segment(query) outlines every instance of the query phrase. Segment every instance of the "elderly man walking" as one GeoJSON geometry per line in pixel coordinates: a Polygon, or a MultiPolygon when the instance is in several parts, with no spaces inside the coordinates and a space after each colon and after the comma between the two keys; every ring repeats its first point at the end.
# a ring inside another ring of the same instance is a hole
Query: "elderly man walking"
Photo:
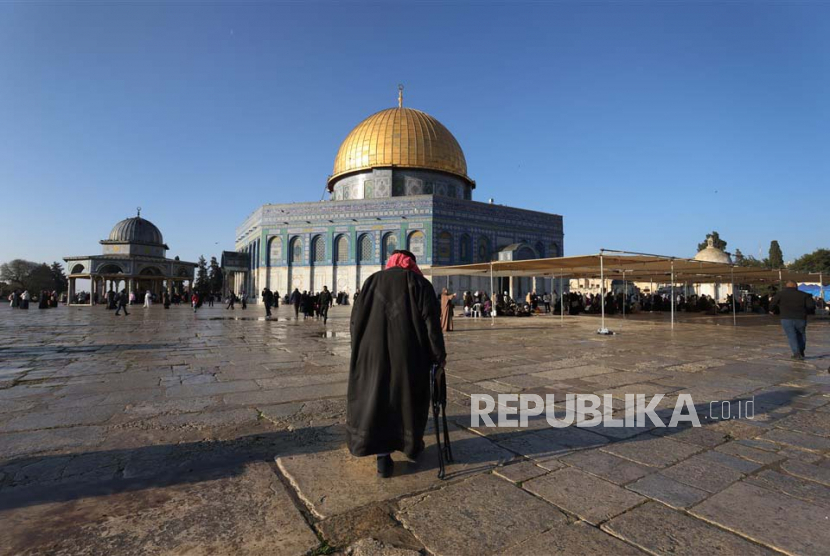
{"type": "Polygon", "coordinates": [[[780,310],[781,324],[787,337],[792,353],[792,360],[803,360],[805,356],[806,340],[807,315],[815,310],[815,302],[811,295],[797,289],[797,283],[788,280],[785,288],[774,296],[770,303],[770,314],[774,314],[773,311],[777,306],[780,310]]]}
{"type": "Polygon", "coordinates": [[[352,349],[347,399],[347,441],[350,452],[357,457],[377,455],[377,473],[385,479],[393,474],[393,464],[390,452],[402,451],[413,459],[424,450],[423,436],[428,417],[430,398],[430,369],[433,364],[443,367],[446,356],[444,341],[439,318],[440,310],[432,285],[422,274],[412,253],[397,249],[389,259],[385,270],[375,273],[367,279],[351,313],[351,339],[352,349]]]}

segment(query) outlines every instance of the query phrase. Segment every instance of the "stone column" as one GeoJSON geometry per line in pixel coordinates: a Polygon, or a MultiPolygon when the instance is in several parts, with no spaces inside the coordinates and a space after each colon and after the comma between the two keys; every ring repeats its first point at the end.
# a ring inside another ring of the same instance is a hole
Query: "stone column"
{"type": "Polygon", "coordinates": [[[73,299],[75,291],[75,278],[69,278],[68,284],[67,301],[67,305],[74,303],[73,299]]]}

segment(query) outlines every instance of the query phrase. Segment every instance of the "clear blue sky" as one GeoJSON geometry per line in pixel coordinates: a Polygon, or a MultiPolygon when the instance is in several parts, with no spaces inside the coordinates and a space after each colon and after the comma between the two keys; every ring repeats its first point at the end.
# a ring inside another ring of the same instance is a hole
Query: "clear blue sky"
{"type": "Polygon", "coordinates": [[[114,222],[141,212],[160,227],[174,255],[190,260],[233,248],[234,228],[261,203],[320,200],[338,145],[353,126],[369,114],[395,104],[397,83],[406,84],[406,104],[434,115],[454,133],[466,153],[470,175],[479,183],[474,198],[565,215],[566,254],[594,253],[601,247],[691,256],[708,231],[716,228],[732,249],[755,255],[778,238],[787,260],[818,247],[829,247],[830,105],[830,3],[786,3],[476,4],[456,2],[422,4],[348,3],[0,3],[0,262],[18,257],[52,262],[66,255],[96,254],[114,222]]]}

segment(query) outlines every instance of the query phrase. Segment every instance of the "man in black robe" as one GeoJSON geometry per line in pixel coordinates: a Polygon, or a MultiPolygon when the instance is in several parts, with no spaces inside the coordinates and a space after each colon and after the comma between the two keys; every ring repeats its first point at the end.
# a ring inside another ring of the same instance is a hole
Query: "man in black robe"
{"type": "Polygon", "coordinates": [[[332,298],[331,294],[328,289],[327,286],[323,286],[323,290],[319,296],[319,310],[320,314],[323,318],[325,324],[327,323],[328,311],[332,304],[332,298]]]}
{"type": "Polygon", "coordinates": [[[446,354],[440,322],[440,309],[433,286],[423,276],[412,253],[402,250],[394,252],[387,263],[386,270],[372,274],[364,284],[351,312],[351,335],[352,349],[347,401],[347,435],[349,450],[355,457],[377,455],[379,476],[392,476],[393,463],[389,453],[402,450],[409,458],[415,458],[424,448],[423,436],[428,419],[430,400],[430,369],[433,364],[444,365],[446,354]]]}

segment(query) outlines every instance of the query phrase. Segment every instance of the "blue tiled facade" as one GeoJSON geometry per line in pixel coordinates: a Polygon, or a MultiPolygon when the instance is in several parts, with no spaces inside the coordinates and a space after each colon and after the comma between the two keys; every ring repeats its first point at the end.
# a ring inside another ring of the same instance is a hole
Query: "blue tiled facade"
{"type": "MultiPolygon", "coordinates": [[[[337,200],[279,205],[263,205],[251,214],[237,230],[236,249],[252,253],[252,269],[243,288],[254,295],[264,287],[291,289],[295,287],[319,290],[324,282],[331,290],[353,292],[371,272],[379,270],[393,248],[407,248],[415,253],[421,267],[440,266],[495,260],[500,250],[509,245],[520,244],[527,258],[558,256],[564,253],[562,216],[478,202],[461,198],[433,194],[352,200],[337,200]]],[[[467,280],[459,279],[457,286],[478,288],[467,280]]]]}

